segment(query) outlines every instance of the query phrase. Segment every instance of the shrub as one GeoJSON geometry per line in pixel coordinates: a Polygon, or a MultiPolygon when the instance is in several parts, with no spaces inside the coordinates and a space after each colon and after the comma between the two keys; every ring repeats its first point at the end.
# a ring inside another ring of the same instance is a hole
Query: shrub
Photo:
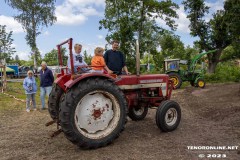
{"type": "Polygon", "coordinates": [[[223,63],[219,63],[217,66],[214,74],[205,74],[205,77],[206,81],[211,82],[240,82],[240,67],[236,66],[233,62],[225,62],[223,63]]]}

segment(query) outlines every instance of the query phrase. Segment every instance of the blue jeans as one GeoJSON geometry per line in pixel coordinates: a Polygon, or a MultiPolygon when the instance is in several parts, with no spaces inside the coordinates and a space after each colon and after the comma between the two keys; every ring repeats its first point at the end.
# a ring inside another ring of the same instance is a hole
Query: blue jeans
{"type": "Polygon", "coordinates": [[[26,105],[26,109],[29,109],[30,111],[30,102],[32,99],[33,108],[36,109],[36,104],[35,97],[35,93],[31,94],[27,94],[26,105]]]}
{"type": "Polygon", "coordinates": [[[48,86],[50,87],[40,87],[40,95],[42,107],[42,109],[45,108],[45,96],[47,95],[49,98],[49,95],[52,89],[52,86],[48,86]]]}

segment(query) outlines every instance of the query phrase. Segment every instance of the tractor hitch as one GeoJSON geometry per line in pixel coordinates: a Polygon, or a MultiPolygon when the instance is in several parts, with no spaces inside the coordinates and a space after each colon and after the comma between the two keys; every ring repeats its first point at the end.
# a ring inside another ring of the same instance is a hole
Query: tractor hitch
{"type": "Polygon", "coordinates": [[[45,124],[45,126],[49,126],[55,123],[57,123],[57,131],[55,131],[52,133],[50,135],[51,138],[55,137],[61,133],[62,131],[62,129],[59,129],[59,123],[57,119],[50,121],[45,124]]]}

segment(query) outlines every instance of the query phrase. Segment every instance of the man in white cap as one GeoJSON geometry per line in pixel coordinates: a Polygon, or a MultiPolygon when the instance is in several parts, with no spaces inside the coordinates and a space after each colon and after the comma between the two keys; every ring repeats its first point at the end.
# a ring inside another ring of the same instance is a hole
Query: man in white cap
{"type": "Polygon", "coordinates": [[[45,108],[45,98],[46,94],[48,97],[52,89],[52,85],[54,81],[54,79],[52,71],[47,67],[47,63],[43,61],[41,64],[41,68],[42,68],[40,72],[40,95],[42,107],[41,109],[44,110],[45,108]]]}

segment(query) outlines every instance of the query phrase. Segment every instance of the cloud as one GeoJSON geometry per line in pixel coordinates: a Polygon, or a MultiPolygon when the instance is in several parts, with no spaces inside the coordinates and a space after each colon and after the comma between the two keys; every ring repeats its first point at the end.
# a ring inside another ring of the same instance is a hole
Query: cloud
{"type": "MultiPolygon", "coordinates": [[[[188,27],[190,23],[189,18],[188,20],[187,15],[185,11],[184,10],[184,5],[180,4],[182,5],[179,5],[179,9],[176,10],[176,11],[179,16],[179,18],[177,19],[175,19],[175,24],[177,24],[178,25],[177,30],[180,33],[190,33],[190,31],[188,27]]],[[[215,14],[217,10],[219,10],[223,9],[224,1],[226,0],[218,0],[214,2],[205,2],[206,5],[210,7],[209,12],[210,13],[205,16],[205,20],[208,21],[213,17],[212,15],[214,12],[215,14]]],[[[162,27],[166,29],[171,29],[166,25],[165,21],[161,20],[162,19],[157,19],[157,21],[162,27]]]]}
{"type": "Polygon", "coordinates": [[[19,51],[15,53],[13,57],[16,57],[14,56],[18,55],[20,60],[29,60],[30,58],[30,54],[31,56],[30,51],[19,51]]]}
{"type": "Polygon", "coordinates": [[[56,11],[55,11],[57,18],[57,24],[64,25],[79,25],[83,24],[87,21],[89,16],[103,16],[103,10],[105,3],[105,1],[103,0],[87,0],[89,1],[81,0],[65,0],[62,5],[56,6],[56,11]],[[100,11],[97,10],[97,8],[99,9],[100,7],[100,11]]]}
{"type": "Polygon", "coordinates": [[[17,45],[14,43],[13,44],[12,42],[11,47],[16,48],[17,45]]]}
{"type": "Polygon", "coordinates": [[[104,38],[103,35],[97,35],[98,40],[99,39],[103,39],[104,38]]]}
{"type": "Polygon", "coordinates": [[[176,24],[178,24],[177,31],[184,33],[190,33],[190,31],[188,27],[190,23],[189,18],[188,20],[187,15],[184,10],[184,6],[182,5],[180,5],[178,10],[176,11],[179,16],[179,17],[180,18],[175,20],[176,24]]]}
{"type": "Polygon", "coordinates": [[[15,33],[20,33],[24,32],[23,28],[22,28],[21,24],[16,21],[15,21],[13,17],[3,16],[5,15],[0,15],[0,24],[2,25],[6,25],[6,28],[8,32],[11,31],[13,31],[15,33]]]}
{"type": "Polygon", "coordinates": [[[223,9],[224,1],[225,0],[218,0],[214,2],[205,2],[206,5],[210,7],[209,11],[210,13],[214,13],[218,10],[219,10],[223,9]]]}
{"type": "Polygon", "coordinates": [[[96,43],[98,44],[94,43],[81,43],[83,47],[82,49],[82,53],[80,54],[83,54],[86,49],[87,54],[93,56],[94,56],[94,50],[96,47],[100,47],[105,48],[105,43],[103,42],[101,43],[96,43]]]}
{"type": "Polygon", "coordinates": [[[214,2],[205,2],[206,6],[210,7],[209,12],[205,17],[205,19],[207,22],[211,20],[209,19],[212,19],[213,16],[212,15],[218,11],[216,10],[222,10],[224,5],[224,1],[226,0],[218,0],[214,2]]]}
{"type": "Polygon", "coordinates": [[[43,34],[43,35],[48,36],[50,33],[47,31],[46,30],[43,34]]]}
{"type": "MultiPolygon", "coordinates": [[[[185,33],[190,33],[190,31],[188,27],[190,23],[190,22],[187,18],[187,16],[185,12],[184,11],[184,7],[183,5],[179,5],[179,9],[176,10],[176,12],[179,16],[179,18],[177,19],[173,19],[175,20],[175,24],[177,24],[178,25],[177,30],[178,32],[185,33]]],[[[170,30],[170,27],[167,26],[165,21],[159,18],[156,20],[159,25],[160,23],[160,26],[166,29],[170,30]]]]}
{"type": "Polygon", "coordinates": [[[84,7],[90,5],[88,4],[92,4],[96,6],[100,6],[104,7],[105,5],[105,0],[66,0],[73,5],[78,6],[80,6],[84,7]]]}

